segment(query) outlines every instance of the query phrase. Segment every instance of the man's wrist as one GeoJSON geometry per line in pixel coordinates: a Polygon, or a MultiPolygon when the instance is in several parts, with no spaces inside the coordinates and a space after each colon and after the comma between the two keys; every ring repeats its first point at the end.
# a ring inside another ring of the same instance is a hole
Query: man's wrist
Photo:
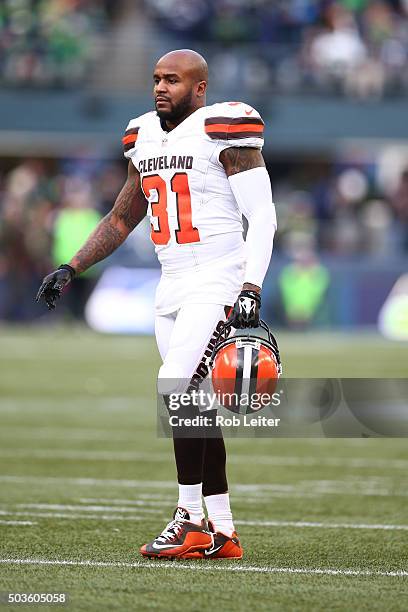
{"type": "Polygon", "coordinates": [[[253,300],[257,303],[259,308],[261,305],[261,294],[255,291],[248,289],[242,289],[239,298],[249,298],[253,300]]]}
{"type": "Polygon", "coordinates": [[[254,284],[248,283],[244,283],[242,290],[247,291],[253,291],[259,294],[260,294],[261,290],[262,289],[258,286],[254,284]]]}
{"type": "Polygon", "coordinates": [[[67,264],[61,264],[58,269],[62,269],[66,270],[70,273],[71,277],[71,281],[76,275],[76,271],[71,265],[67,264]]]}

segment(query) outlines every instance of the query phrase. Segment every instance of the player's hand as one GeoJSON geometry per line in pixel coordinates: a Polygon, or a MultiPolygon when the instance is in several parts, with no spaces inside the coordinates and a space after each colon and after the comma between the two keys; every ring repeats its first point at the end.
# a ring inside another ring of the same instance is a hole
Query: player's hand
{"type": "Polygon", "coordinates": [[[45,301],[49,310],[55,309],[55,302],[61,295],[64,288],[75,276],[75,270],[65,263],[55,271],[45,277],[39,290],[36,296],[36,301],[39,302],[42,298],[45,301]]]}
{"type": "Polygon", "coordinates": [[[260,319],[259,311],[261,304],[261,297],[256,291],[248,290],[242,290],[237,300],[228,317],[227,322],[232,324],[233,327],[237,329],[258,327],[260,319]]]}

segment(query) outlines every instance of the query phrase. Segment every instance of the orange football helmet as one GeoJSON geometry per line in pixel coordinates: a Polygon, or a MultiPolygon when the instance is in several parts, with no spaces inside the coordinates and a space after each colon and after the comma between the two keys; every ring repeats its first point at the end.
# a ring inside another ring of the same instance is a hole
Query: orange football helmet
{"type": "MultiPolygon", "coordinates": [[[[278,346],[276,339],[265,322],[261,320],[258,328],[247,329],[245,334],[230,336],[232,324],[226,323],[218,339],[209,362],[211,373],[213,389],[217,395],[219,403],[230,410],[239,411],[241,402],[236,400],[246,393],[249,398],[255,395],[265,394],[265,398],[272,397],[277,385],[277,381],[282,372],[282,368],[278,346]],[[260,334],[259,328],[267,332],[267,338],[260,334]]],[[[271,403],[265,399],[265,405],[271,403]]]]}

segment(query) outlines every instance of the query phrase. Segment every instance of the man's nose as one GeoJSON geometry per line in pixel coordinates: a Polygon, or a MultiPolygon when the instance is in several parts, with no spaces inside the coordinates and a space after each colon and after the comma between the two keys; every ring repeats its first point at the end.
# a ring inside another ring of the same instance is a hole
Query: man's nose
{"type": "Polygon", "coordinates": [[[157,93],[163,93],[166,91],[167,91],[166,83],[164,79],[162,79],[157,83],[155,88],[157,93]]]}

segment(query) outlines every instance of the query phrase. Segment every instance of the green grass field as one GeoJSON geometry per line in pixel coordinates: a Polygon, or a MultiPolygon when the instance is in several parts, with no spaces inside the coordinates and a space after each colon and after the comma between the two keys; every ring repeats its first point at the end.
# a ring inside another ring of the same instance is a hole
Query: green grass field
{"type": "MultiPolygon", "coordinates": [[[[0,329],[1,355],[0,404],[0,592],[67,592],[70,610],[166,611],[333,610],[406,610],[408,589],[407,442],[402,439],[243,439],[227,441],[232,504],[236,522],[245,550],[243,562],[219,561],[148,562],[138,555],[138,547],[159,532],[169,520],[177,498],[171,441],[156,437],[155,377],[160,361],[152,338],[103,337],[81,328],[4,329],[0,329]]],[[[408,377],[407,345],[390,343],[372,334],[335,335],[331,334],[279,335],[286,376],[331,376],[408,377]]],[[[0,611],[30,608],[0,605],[0,611]]],[[[55,610],[58,606],[40,606],[41,610],[55,610]]]]}

